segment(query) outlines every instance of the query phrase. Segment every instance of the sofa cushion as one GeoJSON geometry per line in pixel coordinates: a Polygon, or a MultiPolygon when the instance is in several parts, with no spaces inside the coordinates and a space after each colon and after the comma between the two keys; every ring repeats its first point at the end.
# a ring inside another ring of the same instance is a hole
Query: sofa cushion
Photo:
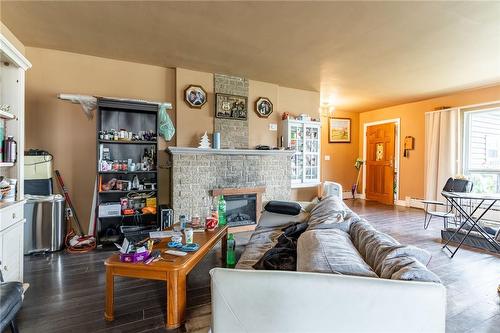
{"type": "Polygon", "coordinates": [[[274,247],[277,242],[278,237],[284,232],[279,228],[270,228],[266,229],[257,230],[253,233],[242,254],[235,268],[242,269],[253,269],[253,265],[258,262],[265,253],[269,250],[274,247]]]}
{"type": "Polygon", "coordinates": [[[309,213],[301,212],[297,215],[290,215],[274,213],[266,211],[263,211],[260,217],[259,221],[257,225],[257,229],[270,228],[281,228],[291,224],[299,222],[300,223],[306,221],[309,217],[309,213]]]}
{"type": "Polygon", "coordinates": [[[296,202],[290,201],[281,201],[271,200],[265,205],[264,209],[269,212],[288,215],[297,215],[301,212],[302,208],[300,204],[296,202]]]}
{"type": "Polygon", "coordinates": [[[309,220],[309,230],[320,229],[329,229],[333,228],[340,229],[345,232],[348,232],[353,221],[357,221],[359,218],[356,214],[349,209],[342,200],[335,196],[329,196],[324,198],[311,210],[309,220]]]}
{"type": "Polygon", "coordinates": [[[429,270],[418,260],[412,257],[406,256],[400,256],[385,260],[380,276],[382,278],[398,280],[407,280],[425,282],[431,282],[442,283],[438,276],[429,270]]]}
{"type": "Polygon", "coordinates": [[[353,243],[359,251],[359,250],[358,246],[360,237],[364,234],[362,233],[369,230],[375,230],[375,228],[369,223],[364,219],[361,219],[355,223],[351,225],[351,227],[349,231],[350,236],[353,243]]]}
{"type": "Polygon", "coordinates": [[[376,266],[377,254],[379,254],[379,258],[382,258],[384,253],[392,250],[394,246],[400,245],[400,243],[390,236],[384,233],[378,231],[367,222],[363,220],[352,225],[350,232],[352,240],[356,248],[364,259],[371,267],[375,268],[376,266]]]}
{"type": "Polygon", "coordinates": [[[365,263],[352,243],[348,234],[338,229],[319,229],[315,230],[309,230],[303,233],[299,238],[297,246],[297,271],[329,273],[373,277],[377,277],[374,271],[365,263]]]}

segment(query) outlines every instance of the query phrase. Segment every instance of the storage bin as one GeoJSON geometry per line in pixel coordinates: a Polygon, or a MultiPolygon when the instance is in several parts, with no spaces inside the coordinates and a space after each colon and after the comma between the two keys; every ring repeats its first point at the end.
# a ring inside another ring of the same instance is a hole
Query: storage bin
{"type": "Polygon", "coordinates": [[[47,179],[52,178],[52,155],[25,155],[24,164],[24,168],[25,180],[43,179],[47,179]]]}

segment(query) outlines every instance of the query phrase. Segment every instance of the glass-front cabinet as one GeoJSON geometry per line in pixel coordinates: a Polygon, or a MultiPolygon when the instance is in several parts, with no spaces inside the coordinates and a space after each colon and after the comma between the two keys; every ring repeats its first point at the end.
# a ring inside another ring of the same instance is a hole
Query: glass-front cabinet
{"type": "Polygon", "coordinates": [[[297,186],[316,183],[320,183],[320,147],[321,127],[320,122],[292,120],[285,120],[283,123],[283,130],[284,146],[294,150],[291,162],[292,184],[297,186]]]}

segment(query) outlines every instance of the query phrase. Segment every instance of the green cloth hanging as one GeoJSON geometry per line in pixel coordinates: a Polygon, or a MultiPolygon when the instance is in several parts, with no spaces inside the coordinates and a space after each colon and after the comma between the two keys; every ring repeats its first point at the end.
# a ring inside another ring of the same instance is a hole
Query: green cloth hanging
{"type": "Polygon", "coordinates": [[[161,105],[160,103],[159,114],[159,133],[166,141],[170,141],[173,137],[175,133],[175,128],[167,112],[167,107],[171,104],[167,103],[162,103],[161,105]]]}

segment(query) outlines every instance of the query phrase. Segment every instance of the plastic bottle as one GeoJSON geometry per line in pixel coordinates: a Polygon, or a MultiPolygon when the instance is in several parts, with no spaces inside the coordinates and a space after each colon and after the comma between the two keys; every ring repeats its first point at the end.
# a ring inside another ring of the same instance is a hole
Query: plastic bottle
{"type": "Polygon", "coordinates": [[[236,264],[236,255],[235,246],[236,246],[233,234],[229,234],[228,236],[227,245],[227,249],[226,264],[228,268],[234,268],[236,264]]]}
{"type": "Polygon", "coordinates": [[[17,158],[17,144],[15,140],[14,140],[12,136],[8,136],[6,140],[3,141],[3,161],[6,162],[15,163],[17,158]]]}
{"type": "Polygon", "coordinates": [[[227,222],[226,217],[226,202],[224,199],[223,195],[221,195],[219,196],[218,205],[218,217],[219,225],[223,226],[226,225],[227,222]]]}

